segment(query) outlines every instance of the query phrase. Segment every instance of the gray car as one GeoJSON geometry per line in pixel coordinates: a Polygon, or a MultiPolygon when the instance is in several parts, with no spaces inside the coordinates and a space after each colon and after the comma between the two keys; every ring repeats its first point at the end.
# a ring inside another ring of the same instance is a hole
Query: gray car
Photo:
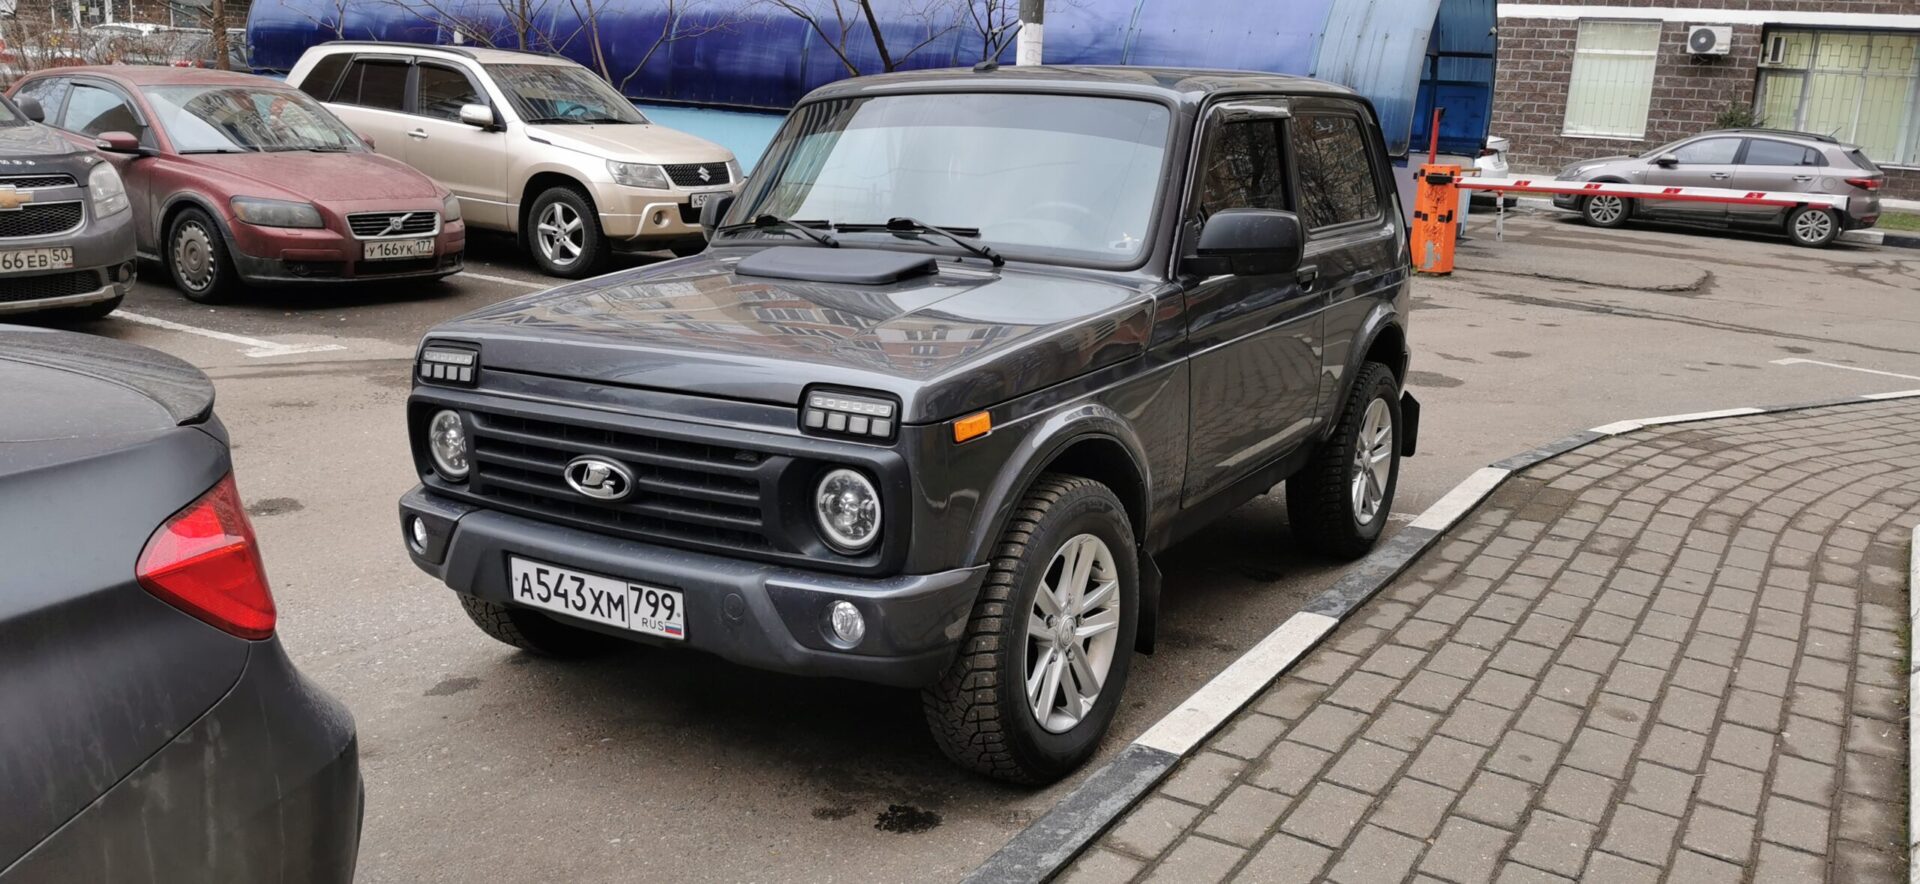
{"type": "Polygon", "coordinates": [[[55,310],[76,318],[103,318],[120,304],[135,277],[135,235],[127,190],[113,165],[39,122],[38,105],[18,106],[0,96],[0,316],[55,310]]]}
{"type": "Polygon", "coordinates": [[[275,611],[256,542],[235,488],[226,431],[212,412],[213,387],[203,373],[171,357],[108,338],[0,324],[0,749],[0,883],[101,881],[190,882],[345,882],[351,880],[358,848],[362,801],[354,725],[346,710],[295,671],[274,632],[275,611]]]}
{"type": "Polygon", "coordinates": [[[1641,155],[1602,158],[1569,165],[1558,174],[1560,180],[1622,183],[1668,187],[1726,188],[1753,191],[1816,193],[1847,197],[1843,207],[1754,205],[1692,200],[1631,199],[1613,195],[1557,195],[1553,201],[1558,208],[1580,212],[1588,225],[1617,228],[1633,220],[1654,220],[1784,232],[1796,245],[1826,247],[1843,231],[1871,227],[1878,219],[1885,175],[1858,147],[1821,135],[1769,129],[1715,130],[1677,141],[1641,155]]]}

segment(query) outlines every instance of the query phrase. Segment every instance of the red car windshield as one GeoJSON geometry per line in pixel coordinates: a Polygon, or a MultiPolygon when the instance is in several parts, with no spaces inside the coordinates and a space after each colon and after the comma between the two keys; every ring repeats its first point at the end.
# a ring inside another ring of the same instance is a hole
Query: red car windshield
{"type": "Polygon", "coordinates": [[[205,153],[299,151],[349,152],[365,149],[357,137],[331,113],[303,93],[292,90],[215,86],[176,85],[147,87],[142,90],[153,107],[159,123],[180,153],[205,153]]]}

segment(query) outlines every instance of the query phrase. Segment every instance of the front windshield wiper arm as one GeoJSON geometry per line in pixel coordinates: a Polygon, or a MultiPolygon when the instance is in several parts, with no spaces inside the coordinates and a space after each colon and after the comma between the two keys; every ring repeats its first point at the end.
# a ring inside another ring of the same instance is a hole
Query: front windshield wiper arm
{"type": "Polygon", "coordinates": [[[748,222],[729,225],[718,228],[716,232],[724,232],[743,229],[783,229],[797,232],[828,248],[839,248],[839,241],[830,234],[812,229],[811,225],[818,224],[832,229],[831,222],[801,221],[793,221],[769,214],[763,214],[748,222]]]}
{"type": "Polygon", "coordinates": [[[931,233],[943,236],[970,253],[990,261],[995,267],[1002,266],[1006,260],[992,248],[956,230],[933,225],[908,217],[893,217],[884,224],[840,224],[835,229],[846,232],[884,230],[888,232],[905,234],[920,233],[931,233]]]}

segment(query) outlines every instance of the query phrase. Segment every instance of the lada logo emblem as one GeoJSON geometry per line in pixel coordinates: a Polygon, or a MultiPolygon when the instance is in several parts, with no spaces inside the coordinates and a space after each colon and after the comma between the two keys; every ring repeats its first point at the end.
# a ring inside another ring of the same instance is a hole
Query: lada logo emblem
{"type": "Polygon", "coordinates": [[[594,456],[581,456],[569,462],[564,471],[564,478],[571,488],[582,495],[598,500],[612,502],[624,499],[632,492],[636,479],[630,468],[618,462],[594,456]]]}
{"type": "Polygon", "coordinates": [[[10,185],[0,186],[0,211],[19,211],[26,204],[34,201],[34,194],[30,192],[23,192],[10,185]]]}
{"type": "Polygon", "coordinates": [[[710,182],[712,177],[707,167],[701,166],[698,170],[698,177],[704,182],[710,182]]]}

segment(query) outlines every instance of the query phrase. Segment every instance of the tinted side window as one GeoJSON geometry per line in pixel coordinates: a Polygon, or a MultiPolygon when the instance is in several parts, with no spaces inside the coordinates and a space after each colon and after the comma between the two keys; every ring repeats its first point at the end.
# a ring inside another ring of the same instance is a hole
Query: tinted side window
{"type": "Polygon", "coordinates": [[[1740,140],[1733,138],[1719,138],[1693,142],[1678,149],[1675,154],[1680,164],[1691,165],[1711,164],[1716,165],[1732,164],[1738,152],[1740,140]]]}
{"type": "Polygon", "coordinates": [[[1373,154],[1357,117],[1344,114],[1302,114],[1291,125],[1296,171],[1300,188],[1300,217],[1309,230],[1368,220],[1380,216],[1380,200],[1373,154]]]}
{"type": "Polygon", "coordinates": [[[453,68],[431,64],[422,64],[418,67],[417,82],[416,113],[425,116],[458,121],[460,108],[467,104],[485,104],[472,83],[464,72],[453,68]]]}
{"type": "Polygon", "coordinates": [[[331,101],[349,61],[349,56],[341,52],[325,56],[310,70],[300,86],[301,90],[319,101],[331,101]]]}
{"type": "Polygon", "coordinates": [[[1744,165],[1789,166],[1809,166],[1818,165],[1817,153],[1809,148],[1773,140],[1756,139],[1749,141],[1747,153],[1743,161],[1744,165]]]}
{"type": "Polygon", "coordinates": [[[61,128],[87,135],[97,135],[111,131],[123,131],[139,136],[143,134],[143,127],[139,124],[131,107],[118,95],[106,89],[82,83],[73,86],[62,121],[61,128]]]}
{"type": "Polygon", "coordinates": [[[1202,170],[1202,188],[1199,202],[1200,218],[1205,219],[1221,209],[1236,208],[1286,209],[1286,189],[1280,153],[1279,127],[1274,119],[1228,122],[1216,128],[1207,151],[1207,158],[1202,170]]]}
{"type": "Polygon", "coordinates": [[[335,101],[367,107],[399,111],[404,109],[405,87],[409,66],[404,63],[388,60],[355,59],[349,66],[342,82],[334,97],[335,101]]]}
{"type": "Polygon", "coordinates": [[[39,102],[46,115],[45,123],[56,126],[60,121],[63,102],[70,89],[70,81],[57,78],[48,78],[33,81],[21,87],[14,97],[16,101],[22,98],[33,98],[39,102]]]}

